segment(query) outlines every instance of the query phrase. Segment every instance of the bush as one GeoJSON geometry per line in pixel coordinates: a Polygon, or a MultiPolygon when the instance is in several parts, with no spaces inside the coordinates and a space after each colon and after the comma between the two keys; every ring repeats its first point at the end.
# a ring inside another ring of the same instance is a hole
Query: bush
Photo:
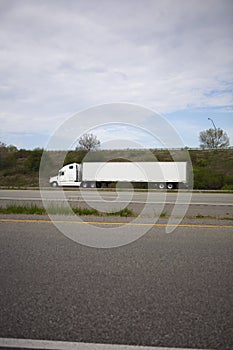
{"type": "Polygon", "coordinates": [[[195,168],[194,171],[194,189],[206,189],[206,190],[210,189],[217,190],[222,188],[223,184],[223,177],[222,175],[211,172],[211,170],[207,168],[195,168]]]}
{"type": "Polygon", "coordinates": [[[36,150],[31,151],[29,156],[27,160],[25,165],[27,170],[30,172],[38,172],[40,167],[40,163],[43,152],[43,149],[34,149],[36,150]]]}

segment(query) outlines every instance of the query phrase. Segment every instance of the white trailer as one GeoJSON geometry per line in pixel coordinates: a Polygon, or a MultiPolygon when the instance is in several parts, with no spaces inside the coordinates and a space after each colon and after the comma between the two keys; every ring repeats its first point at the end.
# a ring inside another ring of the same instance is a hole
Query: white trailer
{"type": "Polygon", "coordinates": [[[83,188],[107,187],[113,183],[126,183],[128,182],[136,184],[147,184],[151,187],[162,189],[166,188],[170,189],[177,188],[179,184],[181,184],[187,187],[188,181],[187,162],[88,162],[80,164],[74,163],[64,166],[55,177],[51,177],[49,181],[52,187],[60,186],[85,187],[83,188]]]}

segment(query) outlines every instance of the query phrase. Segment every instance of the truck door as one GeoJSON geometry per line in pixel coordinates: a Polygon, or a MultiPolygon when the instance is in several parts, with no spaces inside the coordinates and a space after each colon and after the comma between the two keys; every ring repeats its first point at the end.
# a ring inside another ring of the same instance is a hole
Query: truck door
{"type": "Polygon", "coordinates": [[[64,170],[60,170],[58,174],[59,185],[61,185],[66,181],[65,176],[65,171],[64,170]]]}
{"type": "Polygon", "coordinates": [[[77,164],[71,164],[63,167],[59,172],[58,176],[59,180],[59,184],[62,186],[70,186],[74,185],[77,180],[78,174],[78,169],[77,164]]]}
{"type": "Polygon", "coordinates": [[[73,165],[69,165],[67,171],[68,169],[67,174],[67,181],[70,182],[75,182],[77,177],[77,173],[76,164],[71,164],[73,165]]]}

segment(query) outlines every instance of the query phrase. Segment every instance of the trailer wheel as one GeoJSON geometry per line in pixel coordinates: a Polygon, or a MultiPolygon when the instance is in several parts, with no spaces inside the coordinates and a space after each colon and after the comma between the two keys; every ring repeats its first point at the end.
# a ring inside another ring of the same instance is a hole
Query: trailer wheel
{"type": "Polygon", "coordinates": [[[159,183],[158,188],[161,190],[165,189],[165,183],[159,183]]]}
{"type": "Polygon", "coordinates": [[[168,183],[167,185],[167,189],[171,190],[172,188],[173,190],[173,186],[174,187],[172,183],[168,183]]]}
{"type": "Polygon", "coordinates": [[[83,188],[87,188],[88,187],[88,183],[86,182],[82,182],[82,186],[83,188]]]}
{"type": "Polygon", "coordinates": [[[91,188],[96,188],[96,183],[95,182],[91,182],[90,185],[91,188]]]}

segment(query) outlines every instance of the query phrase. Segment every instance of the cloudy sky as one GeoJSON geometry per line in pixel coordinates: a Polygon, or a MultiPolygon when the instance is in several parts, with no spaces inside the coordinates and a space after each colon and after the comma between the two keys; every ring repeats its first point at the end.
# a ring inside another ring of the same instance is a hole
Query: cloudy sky
{"type": "MultiPolygon", "coordinates": [[[[182,138],[184,145],[191,147],[199,147],[198,133],[213,126],[208,118],[212,118],[215,124],[226,131],[233,146],[233,110],[232,106],[233,68],[233,0],[54,0],[0,0],[0,126],[0,141],[22,148],[46,147],[48,140],[61,125],[76,113],[97,105],[112,103],[128,103],[142,106],[156,112],[170,124],[182,138]]],[[[125,137],[133,139],[133,133],[125,127],[121,130],[108,125],[105,119],[105,126],[98,126],[98,134],[102,143],[111,139],[110,134],[124,133],[125,137]]],[[[156,123],[156,118],[142,116],[140,125],[152,130],[156,123]]],[[[101,122],[96,115],[89,115],[89,124],[97,125],[101,122]]],[[[145,147],[153,146],[152,140],[143,135],[141,141],[145,147]]],[[[119,122],[116,114],[114,122],[119,122]]],[[[109,123],[113,122],[111,117],[109,123]]]]}

